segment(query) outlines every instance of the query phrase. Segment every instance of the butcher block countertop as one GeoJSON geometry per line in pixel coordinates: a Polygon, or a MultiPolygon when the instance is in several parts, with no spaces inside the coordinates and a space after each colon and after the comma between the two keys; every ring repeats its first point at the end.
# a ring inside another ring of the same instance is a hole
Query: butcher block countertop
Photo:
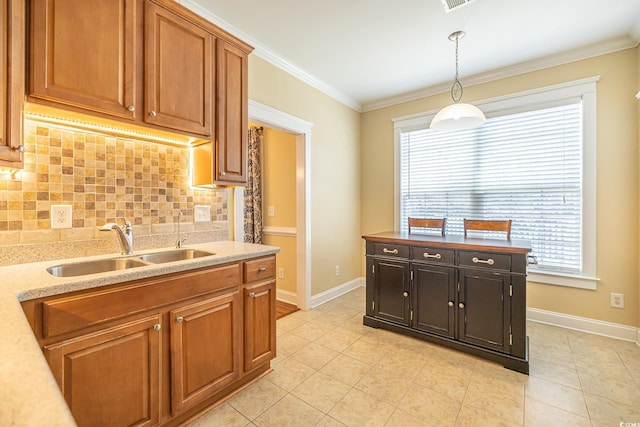
{"type": "MultiPolygon", "coordinates": [[[[196,249],[213,252],[217,255],[187,260],[138,267],[125,270],[74,277],[55,277],[47,272],[47,268],[62,264],[120,257],[122,255],[115,254],[23,264],[0,267],[0,305],[4,318],[0,325],[0,336],[2,340],[0,355],[0,426],[72,426],[76,425],[21,307],[22,301],[108,285],[238,261],[278,253],[280,248],[271,246],[222,241],[188,246],[184,249],[196,249]]],[[[134,252],[132,257],[164,251],[157,249],[134,252]]],[[[175,248],[166,248],[169,252],[175,248]]]]}

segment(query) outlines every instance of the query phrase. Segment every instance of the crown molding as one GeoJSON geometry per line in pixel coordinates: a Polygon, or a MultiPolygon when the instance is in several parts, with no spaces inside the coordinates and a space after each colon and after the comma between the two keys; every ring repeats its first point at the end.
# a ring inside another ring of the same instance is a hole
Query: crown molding
{"type": "MultiPolygon", "coordinates": [[[[451,82],[431,86],[414,91],[365,103],[361,103],[290,62],[272,50],[198,4],[193,0],[178,0],[181,4],[233,35],[256,47],[253,54],[270,63],[350,108],[359,112],[367,112],[447,92],[451,89],[451,82]]],[[[464,78],[464,86],[468,87],[565,64],[631,48],[637,47],[640,40],[640,21],[630,31],[629,35],[604,42],[532,60],[464,78]]]]}
{"type": "Polygon", "coordinates": [[[288,61],[278,54],[240,30],[201,6],[193,0],[179,0],[182,5],[203,17],[224,30],[250,44],[254,47],[253,54],[279,68],[348,107],[360,112],[362,111],[362,107],[361,103],[349,96],[319,79],[303,69],[288,61]]]}
{"type": "MultiPolygon", "coordinates": [[[[622,37],[601,43],[548,56],[479,74],[474,75],[464,79],[464,86],[468,87],[540,70],[623,50],[639,46],[637,41],[627,37],[622,37]]],[[[367,112],[443,93],[450,91],[451,82],[433,86],[387,98],[363,104],[362,112],[367,112]]]]}

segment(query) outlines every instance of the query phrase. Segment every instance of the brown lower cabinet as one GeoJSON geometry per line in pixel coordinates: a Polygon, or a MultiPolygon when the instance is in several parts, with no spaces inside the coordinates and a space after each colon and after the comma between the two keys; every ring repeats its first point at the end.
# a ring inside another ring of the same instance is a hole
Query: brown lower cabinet
{"type": "Polygon", "coordinates": [[[194,416],[243,386],[257,379],[270,369],[270,360],[275,357],[275,255],[261,258],[53,296],[22,302],[23,309],[73,415],[79,426],[135,426],[177,425],[194,416]]]}

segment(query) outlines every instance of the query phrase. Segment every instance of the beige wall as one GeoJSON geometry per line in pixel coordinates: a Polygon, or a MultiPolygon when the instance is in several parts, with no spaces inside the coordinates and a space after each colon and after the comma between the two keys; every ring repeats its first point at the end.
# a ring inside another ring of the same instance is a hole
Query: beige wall
{"type": "Polygon", "coordinates": [[[309,174],[311,186],[310,196],[311,200],[310,248],[311,256],[311,294],[316,295],[343,283],[360,277],[362,264],[360,230],[360,156],[360,114],[254,55],[250,55],[249,64],[249,98],[312,123],[310,157],[311,164],[309,174]],[[334,273],[334,265],[340,265],[341,275],[337,277],[334,273]]]}
{"type": "MultiPolygon", "coordinates": [[[[597,275],[601,280],[596,291],[584,290],[533,283],[528,283],[528,306],[546,310],[634,326],[639,325],[639,274],[638,270],[639,250],[639,200],[638,103],[633,96],[638,90],[640,68],[637,47],[619,52],[471,87],[465,87],[464,101],[479,100],[597,75],[601,76],[597,86],[597,275]],[[616,309],[610,307],[610,292],[625,293],[625,309],[616,309]]],[[[447,93],[362,114],[362,188],[361,197],[363,234],[393,229],[394,224],[393,151],[393,129],[392,118],[440,108],[451,101],[447,93]]]]}
{"type": "MultiPolygon", "coordinates": [[[[263,212],[263,223],[266,229],[273,227],[296,229],[296,139],[295,135],[264,127],[262,149],[263,212]],[[268,206],[274,207],[275,216],[268,216],[268,206]]],[[[284,278],[277,277],[276,288],[295,293],[297,292],[296,283],[297,272],[296,265],[296,236],[282,235],[275,235],[265,232],[264,243],[269,245],[278,246],[281,250],[276,256],[276,262],[277,272],[284,268],[284,278]]]]}

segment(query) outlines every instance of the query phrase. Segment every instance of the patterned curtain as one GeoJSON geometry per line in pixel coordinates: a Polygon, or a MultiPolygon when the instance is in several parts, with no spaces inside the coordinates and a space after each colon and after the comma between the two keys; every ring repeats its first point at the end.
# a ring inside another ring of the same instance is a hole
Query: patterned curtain
{"type": "Polygon", "coordinates": [[[248,143],[248,181],[244,193],[244,242],[261,244],[263,233],[262,210],[261,166],[261,154],[262,128],[252,127],[249,128],[248,143]]]}

